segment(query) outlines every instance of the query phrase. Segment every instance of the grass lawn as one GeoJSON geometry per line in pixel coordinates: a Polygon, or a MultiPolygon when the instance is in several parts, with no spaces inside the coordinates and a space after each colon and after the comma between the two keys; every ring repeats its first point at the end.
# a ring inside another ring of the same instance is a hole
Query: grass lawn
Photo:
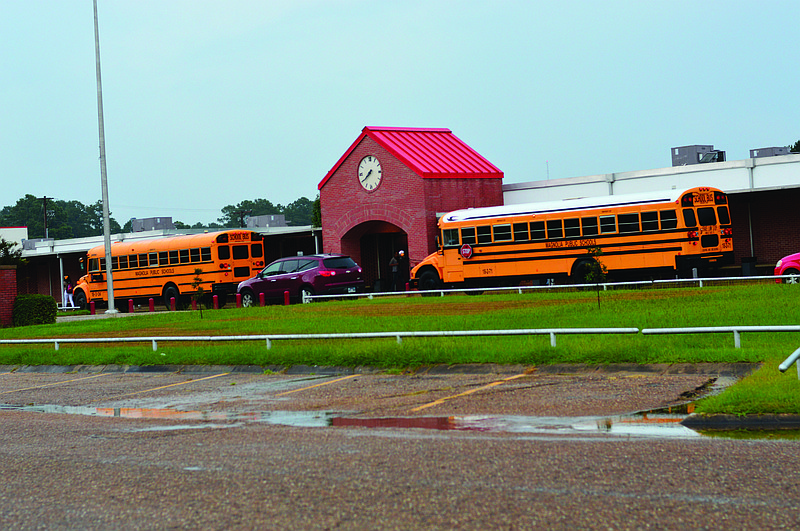
{"type": "MultiPolygon", "coordinates": [[[[800,324],[799,285],[767,284],[674,289],[614,290],[600,293],[600,307],[595,291],[486,294],[480,296],[410,297],[320,302],[302,305],[208,311],[161,313],[0,330],[0,339],[35,338],[283,334],[395,331],[615,327],[656,328],[667,327],[800,324]]],[[[800,413],[800,387],[794,367],[782,375],[776,367],[800,345],[800,333],[742,333],[742,349],[734,348],[732,333],[676,335],[558,335],[556,348],[551,348],[549,336],[468,337],[456,338],[405,338],[399,346],[395,339],[363,339],[328,341],[273,341],[271,350],[261,341],[226,343],[161,343],[155,353],[149,343],[62,344],[57,352],[52,345],[0,345],[0,365],[124,364],[129,365],[177,364],[310,365],[372,366],[389,369],[408,368],[431,364],[489,363],[534,365],[560,363],[643,363],[764,362],[760,369],[719,396],[700,401],[698,412],[757,413],[800,413]]]]}

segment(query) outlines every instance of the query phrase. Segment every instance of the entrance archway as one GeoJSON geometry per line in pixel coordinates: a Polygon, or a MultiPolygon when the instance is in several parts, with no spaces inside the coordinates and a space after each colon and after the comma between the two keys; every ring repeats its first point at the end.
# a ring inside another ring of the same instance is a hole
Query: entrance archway
{"type": "Polygon", "coordinates": [[[406,253],[400,263],[399,272],[400,277],[397,289],[402,290],[408,278],[408,234],[399,227],[391,223],[383,221],[369,221],[360,224],[349,230],[342,238],[342,252],[355,258],[363,270],[363,275],[368,289],[374,291],[391,291],[392,275],[390,265],[390,260],[398,251],[402,250],[406,253]]]}

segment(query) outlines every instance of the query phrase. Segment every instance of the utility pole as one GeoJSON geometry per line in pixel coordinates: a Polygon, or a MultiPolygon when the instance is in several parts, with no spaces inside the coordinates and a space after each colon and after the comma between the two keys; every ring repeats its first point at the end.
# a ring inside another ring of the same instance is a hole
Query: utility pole
{"type": "Polygon", "coordinates": [[[97,7],[97,0],[93,0],[96,62],[98,116],[101,177],[105,255],[106,276],[107,284],[108,306],[107,313],[116,313],[113,289],[112,266],[108,194],[105,147],[101,76],[98,20],[97,7]]]}
{"type": "Polygon", "coordinates": [[[232,212],[238,217],[239,223],[239,227],[244,229],[245,225],[245,216],[251,214],[253,210],[240,210],[232,212]]]}
{"type": "Polygon", "coordinates": [[[45,196],[40,198],[43,202],[44,230],[44,236],[46,240],[49,237],[48,232],[48,221],[47,200],[54,198],[49,198],[45,196]]]}

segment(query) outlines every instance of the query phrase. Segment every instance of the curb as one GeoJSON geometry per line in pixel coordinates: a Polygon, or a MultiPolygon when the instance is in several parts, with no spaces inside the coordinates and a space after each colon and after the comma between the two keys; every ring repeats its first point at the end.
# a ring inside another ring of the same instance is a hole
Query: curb
{"type": "Polygon", "coordinates": [[[704,415],[693,414],[679,423],[684,426],[695,430],[722,431],[745,430],[795,430],[800,429],[800,415],[792,414],[773,414],[745,415],[741,416],[726,414],[704,415]]]}

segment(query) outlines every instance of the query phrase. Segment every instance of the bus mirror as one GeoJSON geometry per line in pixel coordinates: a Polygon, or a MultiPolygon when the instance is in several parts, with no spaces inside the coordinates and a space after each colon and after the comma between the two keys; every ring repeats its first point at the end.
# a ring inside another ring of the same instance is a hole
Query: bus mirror
{"type": "Polygon", "coordinates": [[[84,259],[82,258],[79,259],[80,266],[80,270],[83,271],[85,270],[85,266],[84,259]]]}

